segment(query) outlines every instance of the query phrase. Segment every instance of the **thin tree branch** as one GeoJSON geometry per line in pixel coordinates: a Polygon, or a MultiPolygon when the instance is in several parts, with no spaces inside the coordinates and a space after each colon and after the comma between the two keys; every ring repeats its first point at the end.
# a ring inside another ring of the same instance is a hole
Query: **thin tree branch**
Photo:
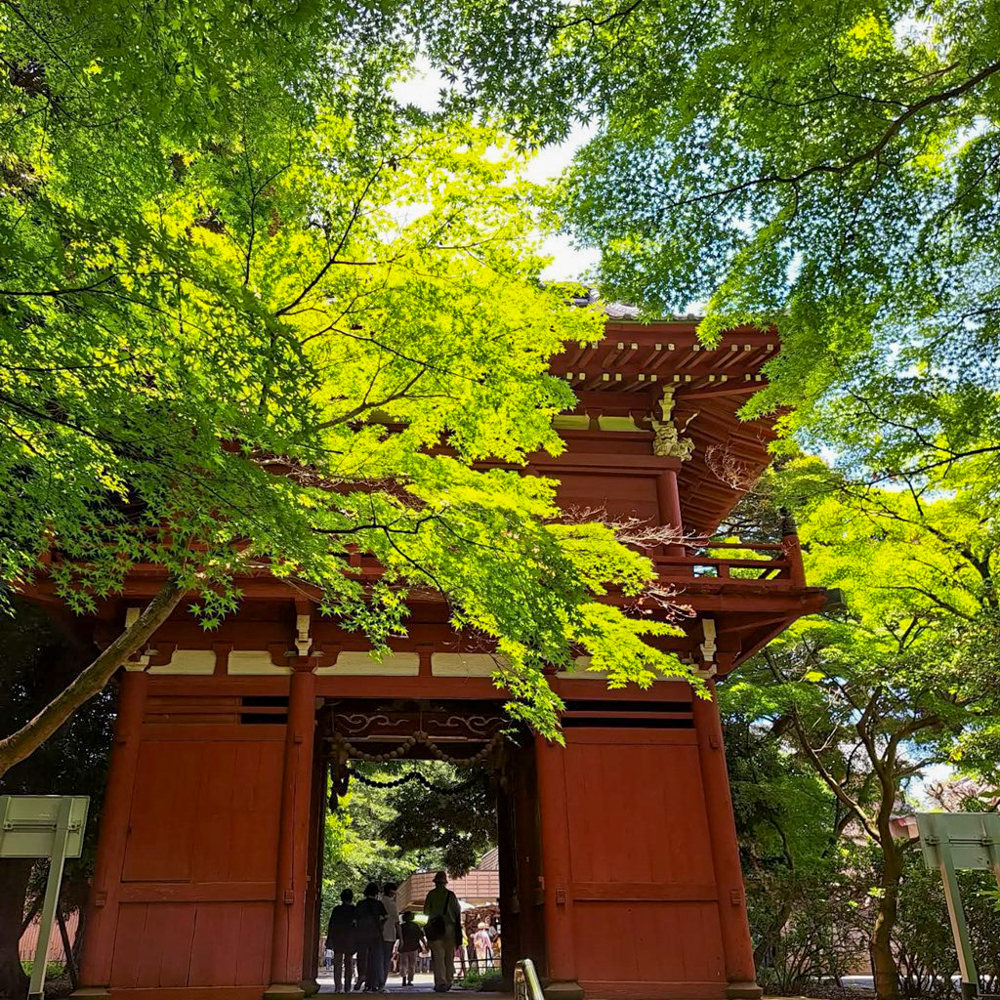
{"type": "Polygon", "coordinates": [[[28,757],[65,723],[76,710],[101,690],[119,667],[146,643],[179,603],[186,592],[172,580],[167,580],[133,624],[126,629],[59,694],[18,730],[0,741],[0,778],[16,764],[28,757]]]}
{"type": "Polygon", "coordinates": [[[907,107],[906,111],[893,120],[874,144],[839,163],[820,162],[788,176],[774,172],[727,188],[718,189],[680,201],[676,205],[689,205],[717,198],[724,198],[771,183],[795,185],[812,176],[820,173],[836,175],[845,173],[864,162],[877,158],[898,134],[909,120],[931,106],[949,101],[961,96],[1000,70],[1000,60],[989,64],[973,76],[952,88],[926,97],[907,107]]]}

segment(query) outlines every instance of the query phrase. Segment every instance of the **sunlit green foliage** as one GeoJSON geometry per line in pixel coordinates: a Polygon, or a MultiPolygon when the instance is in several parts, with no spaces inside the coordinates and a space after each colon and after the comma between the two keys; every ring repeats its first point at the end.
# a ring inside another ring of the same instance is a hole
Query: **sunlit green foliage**
{"type": "Polygon", "coordinates": [[[266,571],[317,593],[322,612],[368,634],[376,651],[405,630],[406,598],[415,588],[442,593],[455,628],[481,634],[503,654],[511,710],[552,735],[556,703],[540,670],[584,651],[619,684],[689,670],[645,641],[670,629],[596,601],[612,587],[636,596],[651,578],[650,561],[617,543],[610,527],[559,524],[553,482],[517,473],[531,451],[561,449],[550,418],[574,400],[564,383],[548,374],[549,357],[566,343],[599,337],[602,315],[568,305],[564,288],[542,285],[534,233],[539,201],[498,133],[458,116],[441,125],[395,111],[384,90],[401,52],[371,19],[322,2],[267,16],[251,5],[195,4],[138,10],[110,1],[78,11],[74,5],[8,5],[0,16],[7,79],[0,84],[4,165],[0,181],[0,238],[5,264],[0,290],[0,531],[0,577],[23,586],[44,571],[75,610],[89,610],[139,563],[157,563],[197,595],[196,612],[209,627],[238,605],[238,574],[266,571]],[[385,570],[377,583],[364,583],[350,564],[353,551],[371,553],[385,570]]]}
{"type": "MultiPolygon", "coordinates": [[[[781,503],[797,508],[808,582],[837,589],[843,594],[843,608],[800,620],[726,683],[726,710],[749,720],[756,742],[790,756],[789,780],[802,765],[811,768],[827,787],[834,800],[825,812],[833,838],[825,854],[831,863],[842,846],[853,851],[858,842],[871,844],[872,861],[853,865],[870,880],[871,897],[861,917],[867,922],[878,994],[884,1000],[898,996],[897,966],[902,937],[916,933],[910,924],[894,930],[908,851],[894,822],[933,765],[952,765],[989,778],[996,766],[995,720],[1000,712],[1000,633],[995,582],[998,558],[995,520],[990,515],[995,485],[981,479],[978,458],[928,472],[922,485],[895,482],[890,489],[858,482],[815,458],[786,459],[780,472],[766,478],[755,499],[757,505],[781,503]]],[[[790,879],[797,855],[789,838],[782,843],[790,879]]],[[[787,790],[775,785],[778,801],[792,803],[787,790]]],[[[814,868],[818,855],[805,853],[814,868]]],[[[792,920],[793,906],[780,927],[792,920]]]]}
{"type": "Polygon", "coordinates": [[[996,522],[983,514],[985,486],[973,461],[962,466],[962,472],[939,473],[923,489],[861,487],[817,459],[796,458],[766,480],[762,492],[772,500],[794,504],[800,512],[798,528],[810,584],[841,590],[846,607],[823,616],[802,619],[765,653],[755,672],[733,685],[727,697],[739,703],[738,691],[750,701],[743,708],[749,715],[798,713],[832,760],[870,737],[875,769],[854,768],[858,794],[879,803],[886,792],[877,782],[879,764],[900,768],[892,787],[901,793],[908,777],[923,771],[921,763],[959,759],[961,745],[988,731],[1000,697],[1000,661],[997,657],[998,615],[996,522]]]}
{"type": "MultiPolygon", "coordinates": [[[[440,859],[437,851],[401,852],[387,842],[384,829],[399,814],[392,802],[392,790],[373,788],[354,782],[347,794],[339,798],[337,808],[327,813],[324,849],[324,898],[336,901],[342,888],[351,888],[358,897],[368,882],[403,881],[414,871],[438,866],[440,859]]],[[[366,773],[375,778],[390,779],[398,777],[398,772],[365,767],[366,773]]]]}
{"type": "Polygon", "coordinates": [[[768,368],[773,383],[750,404],[752,413],[794,403],[785,423],[828,442],[828,422],[849,419],[855,449],[877,473],[919,468],[970,453],[993,456],[989,474],[996,478],[1000,419],[996,362],[1000,312],[997,162],[1000,155],[1000,13],[995,0],[943,0],[896,3],[868,0],[820,4],[805,0],[703,4],[692,0],[536,0],[489,5],[462,0],[444,7],[427,4],[427,44],[441,64],[455,67],[471,99],[509,121],[528,142],[564,135],[583,122],[596,128],[565,181],[564,212],[576,238],[602,249],[598,278],[605,291],[644,305],[651,316],[707,303],[701,334],[711,341],[732,322],[777,323],[786,349],[768,368]]]}
{"type": "Polygon", "coordinates": [[[343,888],[351,888],[357,898],[369,881],[400,883],[416,871],[446,870],[453,875],[461,875],[474,868],[483,854],[497,843],[496,795],[486,771],[479,767],[474,777],[468,769],[437,761],[421,760],[385,766],[354,763],[352,768],[377,781],[392,781],[417,771],[437,787],[432,791],[414,780],[391,788],[373,787],[352,779],[347,794],[338,799],[337,809],[327,814],[324,847],[323,927],[343,888]],[[462,788],[457,794],[446,794],[438,789],[462,788]]]}

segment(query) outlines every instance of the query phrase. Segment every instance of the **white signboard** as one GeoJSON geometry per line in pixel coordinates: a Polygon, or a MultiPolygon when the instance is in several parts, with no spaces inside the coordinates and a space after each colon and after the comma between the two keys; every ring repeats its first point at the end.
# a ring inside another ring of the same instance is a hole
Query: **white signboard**
{"type": "Polygon", "coordinates": [[[959,962],[962,1000],[978,997],[978,979],[956,873],[959,869],[992,870],[1000,886],[1000,813],[925,813],[916,816],[921,849],[927,867],[940,871],[959,962]]]}
{"type": "Polygon", "coordinates": [[[935,869],[939,867],[938,848],[946,845],[950,851],[954,867],[959,870],[990,870],[1000,864],[1000,813],[932,813],[917,815],[917,822],[923,856],[928,868],[935,869]]]}
{"type": "Polygon", "coordinates": [[[67,857],[80,857],[90,798],[83,796],[7,796],[0,796],[0,858],[51,858],[40,922],[38,939],[29,989],[29,1000],[43,1000],[47,952],[58,901],[64,865],[67,857]]]}
{"type": "MultiPolygon", "coordinates": [[[[64,797],[54,796],[0,795],[0,858],[27,858],[52,857],[52,849],[64,797]]],[[[69,812],[65,858],[78,858],[81,854],[89,802],[86,796],[69,796],[69,812]]]]}

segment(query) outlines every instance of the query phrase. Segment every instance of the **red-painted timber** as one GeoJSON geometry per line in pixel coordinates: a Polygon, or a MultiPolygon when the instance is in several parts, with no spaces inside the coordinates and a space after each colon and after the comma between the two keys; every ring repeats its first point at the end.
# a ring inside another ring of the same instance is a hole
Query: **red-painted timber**
{"type": "MultiPolygon", "coordinates": [[[[315,614],[306,599],[317,594],[257,572],[237,580],[245,598],[239,612],[213,633],[205,633],[183,605],[158,632],[150,660],[157,670],[169,669],[175,651],[204,650],[214,656],[214,672],[194,676],[131,672],[124,677],[82,966],[84,987],[110,989],[111,1000],[258,1000],[266,991],[292,998],[314,972],[324,747],[316,726],[317,703],[394,700],[448,705],[457,716],[505,698],[490,678],[434,676],[434,653],[481,652],[450,629],[447,607],[437,595],[420,592],[411,599],[411,632],[392,649],[420,657],[416,675],[339,676],[334,665],[340,653],[364,650],[363,640],[315,614]],[[261,651],[279,671],[263,676],[229,674],[230,652],[261,651]],[[296,645],[296,614],[310,613],[311,659],[285,654],[296,645]]],[[[514,940],[560,985],[556,993],[628,1000],[713,1000],[754,995],[754,968],[716,703],[692,698],[687,684],[660,681],[648,690],[609,691],[600,680],[552,678],[551,688],[568,703],[564,748],[538,739],[510,750],[501,779],[504,822],[502,909],[514,940]]],[[[612,324],[597,348],[570,347],[552,366],[578,393],[582,429],[567,430],[565,454],[532,456],[528,471],[558,478],[560,503],[678,527],[687,539],[652,554],[658,578],[689,611],[680,634],[661,644],[721,678],[791,621],[822,606],[823,594],[806,587],[795,534],[771,544],[705,541],[740,496],[739,482],[765,467],[774,430],[766,419],[741,425],[736,412],[763,382],[761,367],[778,347],[775,330],[735,329],[713,350],[702,349],[693,323],[612,324]],[[652,454],[664,385],[672,387],[676,425],[694,447],[690,460],[652,454]]],[[[106,601],[95,616],[95,637],[103,640],[120,629],[126,610],[159,590],[164,570],[152,565],[133,567],[122,598],[106,601]]],[[[376,580],[382,571],[370,557],[355,551],[350,560],[364,578],[376,580]]],[[[41,600],[54,601],[53,585],[43,579],[33,592],[41,600]]]]}
{"type": "Polygon", "coordinates": [[[80,974],[82,982],[96,986],[110,986],[115,937],[119,913],[119,895],[135,778],[140,748],[140,732],[149,681],[148,674],[127,671],[120,681],[118,710],[113,747],[103,807],[94,876],[89,902],[90,910],[80,974]]]}
{"type": "Polygon", "coordinates": [[[315,727],[315,676],[307,669],[296,669],[290,680],[278,846],[277,851],[277,885],[271,967],[271,983],[298,986],[303,978],[303,956],[309,861],[308,855],[310,807],[312,795],[313,754],[315,727]]]}
{"type": "Polygon", "coordinates": [[[753,948],[747,916],[745,894],[726,765],[721,725],[714,683],[708,681],[712,700],[694,698],[693,710],[703,781],[706,791],[706,802],[710,841],[718,889],[718,910],[724,946],[726,977],[729,994],[745,998],[763,993],[756,987],[753,948]]]}

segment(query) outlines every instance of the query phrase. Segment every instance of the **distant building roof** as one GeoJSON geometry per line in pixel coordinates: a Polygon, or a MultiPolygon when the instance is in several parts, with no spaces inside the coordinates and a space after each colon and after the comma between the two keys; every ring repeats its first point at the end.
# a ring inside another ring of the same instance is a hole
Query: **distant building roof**
{"type": "Polygon", "coordinates": [[[638,319],[641,313],[640,308],[623,303],[613,302],[604,304],[604,308],[607,315],[610,319],[623,320],[638,319]]]}
{"type": "MultiPolygon", "coordinates": [[[[626,303],[618,302],[607,302],[602,305],[609,319],[618,321],[627,320],[637,320],[643,315],[640,307],[626,303]]],[[[600,301],[600,297],[596,289],[583,290],[573,298],[573,304],[582,307],[594,304],[600,301]]],[[[703,316],[693,314],[676,314],[656,318],[654,322],[700,322],[703,316]]]]}
{"type": "MultiPolygon", "coordinates": [[[[474,905],[482,905],[496,902],[499,896],[499,872],[495,866],[491,869],[477,868],[460,877],[449,880],[449,887],[459,899],[474,905]]],[[[397,891],[397,904],[400,911],[408,909],[421,911],[427,894],[434,886],[434,871],[415,872],[400,885],[397,891]]]]}

